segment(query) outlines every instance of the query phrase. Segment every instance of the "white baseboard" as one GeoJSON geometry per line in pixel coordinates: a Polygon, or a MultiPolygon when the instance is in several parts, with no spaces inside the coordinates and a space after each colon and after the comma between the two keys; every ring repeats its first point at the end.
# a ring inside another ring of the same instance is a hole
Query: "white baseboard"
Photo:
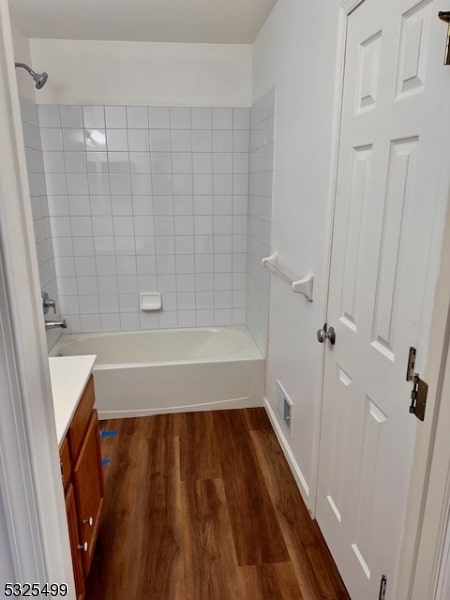
{"type": "Polygon", "coordinates": [[[275,412],[268,400],[264,397],[264,406],[275,433],[280,444],[294,478],[301,494],[310,514],[311,514],[310,503],[310,488],[296,460],[283,430],[281,427],[275,412]]]}

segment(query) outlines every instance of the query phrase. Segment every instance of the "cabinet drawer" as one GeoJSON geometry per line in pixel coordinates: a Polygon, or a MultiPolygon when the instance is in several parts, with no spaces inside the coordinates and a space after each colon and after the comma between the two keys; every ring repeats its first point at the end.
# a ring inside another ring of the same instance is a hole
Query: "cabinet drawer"
{"type": "Polygon", "coordinates": [[[94,393],[93,376],[91,375],[79,403],[71,423],[68,434],[70,449],[72,460],[76,460],[82,443],[84,434],[86,430],[94,404],[95,397],[94,393]]]}
{"type": "Polygon", "coordinates": [[[70,480],[71,472],[71,461],[68,441],[66,437],[61,445],[60,452],[60,460],[61,472],[64,488],[66,488],[70,480]]]}
{"type": "Polygon", "coordinates": [[[74,492],[72,484],[70,484],[67,489],[65,498],[66,500],[66,509],[72,558],[74,576],[77,598],[79,600],[84,598],[85,587],[83,566],[81,554],[82,548],[80,542],[78,528],[78,519],[76,509],[74,492]]]}
{"type": "Polygon", "coordinates": [[[89,572],[99,525],[99,521],[104,493],[98,430],[97,412],[93,410],[78,458],[74,467],[73,478],[77,509],[79,529],[81,543],[85,548],[82,554],[85,574],[87,576],[89,572]]]}

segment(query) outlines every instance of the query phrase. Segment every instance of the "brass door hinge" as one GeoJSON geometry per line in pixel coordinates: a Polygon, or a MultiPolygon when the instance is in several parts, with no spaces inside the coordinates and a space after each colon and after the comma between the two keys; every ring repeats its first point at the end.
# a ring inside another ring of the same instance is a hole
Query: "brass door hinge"
{"type": "Polygon", "coordinates": [[[408,355],[408,360],[406,376],[406,381],[413,381],[413,389],[411,393],[411,404],[409,410],[410,413],[415,415],[419,420],[424,421],[428,389],[428,384],[421,379],[418,373],[415,373],[416,350],[414,347],[410,347],[408,355]]]}
{"type": "Polygon", "coordinates": [[[448,24],[446,40],[444,60],[444,65],[450,65],[450,12],[439,11],[438,15],[439,19],[447,23],[448,24]]]}
{"type": "Polygon", "coordinates": [[[413,389],[411,393],[411,404],[409,410],[410,413],[415,415],[419,420],[424,421],[425,417],[425,413],[428,390],[428,384],[420,378],[419,374],[415,374],[413,378],[413,389]]]}

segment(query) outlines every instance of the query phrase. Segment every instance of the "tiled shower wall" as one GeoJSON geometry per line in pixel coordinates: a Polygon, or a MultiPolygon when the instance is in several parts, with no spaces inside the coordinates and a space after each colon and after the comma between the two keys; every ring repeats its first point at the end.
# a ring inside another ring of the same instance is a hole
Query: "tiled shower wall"
{"type": "MultiPolygon", "coordinates": [[[[30,192],[39,274],[41,289],[47,291],[51,299],[57,299],[57,285],[52,240],[44,170],[37,106],[25,98],[21,97],[20,101],[23,132],[30,192]]],[[[49,349],[60,335],[60,330],[48,330],[47,335],[47,342],[49,349]]],[[[52,318],[54,313],[49,313],[47,318],[52,318]]]]}
{"type": "Polygon", "coordinates": [[[39,110],[45,177],[56,267],[60,309],[73,331],[88,331],[241,324],[246,321],[249,108],[173,108],[40,105],[39,110]],[[140,312],[139,292],[161,291],[164,310],[154,313],[140,312]]]}
{"type": "Polygon", "coordinates": [[[272,187],[273,177],[274,132],[274,91],[272,90],[260,99],[251,109],[250,156],[250,177],[248,224],[247,325],[263,354],[266,355],[268,328],[270,282],[270,273],[265,269],[261,268],[261,259],[271,254],[272,187]]]}

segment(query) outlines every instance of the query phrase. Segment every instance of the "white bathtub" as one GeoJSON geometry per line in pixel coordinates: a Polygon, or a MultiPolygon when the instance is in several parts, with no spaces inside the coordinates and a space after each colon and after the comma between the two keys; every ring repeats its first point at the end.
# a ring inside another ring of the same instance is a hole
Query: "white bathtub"
{"type": "Polygon", "coordinates": [[[263,406],[264,359],[253,339],[245,327],[224,328],[199,328],[87,334],[64,334],[52,350],[51,355],[72,355],[97,354],[94,372],[96,395],[96,405],[100,418],[115,418],[185,411],[193,411],[263,406]]]}

